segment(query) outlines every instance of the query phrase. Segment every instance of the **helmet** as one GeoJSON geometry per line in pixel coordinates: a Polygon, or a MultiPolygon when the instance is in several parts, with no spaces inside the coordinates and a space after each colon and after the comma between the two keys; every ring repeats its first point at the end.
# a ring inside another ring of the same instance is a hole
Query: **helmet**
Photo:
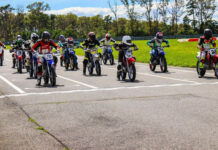
{"type": "Polygon", "coordinates": [[[46,31],[45,30],[42,34],[42,39],[44,42],[48,42],[48,41],[50,38],[50,33],[46,31]],[[48,39],[47,40],[47,41],[44,40],[48,39]]]}
{"type": "Polygon", "coordinates": [[[204,35],[206,39],[210,39],[212,36],[212,30],[210,29],[205,29],[204,31],[204,35]]]}
{"type": "Polygon", "coordinates": [[[96,38],[96,34],[94,32],[90,32],[89,31],[88,36],[91,40],[95,40],[96,38]]]}
{"type": "Polygon", "coordinates": [[[19,34],[17,37],[17,40],[21,40],[22,38],[21,34],[20,36],[19,34]]]}
{"type": "Polygon", "coordinates": [[[131,43],[131,37],[127,35],[125,35],[124,37],[123,35],[122,42],[123,43],[124,43],[128,45],[132,44],[131,43]]]}
{"type": "Polygon", "coordinates": [[[163,36],[162,32],[157,32],[156,35],[157,40],[158,39],[162,39],[163,37],[163,36]]]}
{"type": "Polygon", "coordinates": [[[31,39],[34,43],[35,42],[39,39],[39,37],[36,33],[32,33],[31,35],[31,39]]]}
{"type": "Polygon", "coordinates": [[[105,37],[108,41],[109,40],[111,39],[111,36],[108,32],[105,37]]]}
{"type": "Polygon", "coordinates": [[[64,35],[60,35],[59,38],[60,41],[64,42],[65,40],[65,36],[64,35]]]}
{"type": "Polygon", "coordinates": [[[74,39],[71,37],[69,37],[67,41],[69,45],[70,44],[73,44],[74,43],[74,39]]]}

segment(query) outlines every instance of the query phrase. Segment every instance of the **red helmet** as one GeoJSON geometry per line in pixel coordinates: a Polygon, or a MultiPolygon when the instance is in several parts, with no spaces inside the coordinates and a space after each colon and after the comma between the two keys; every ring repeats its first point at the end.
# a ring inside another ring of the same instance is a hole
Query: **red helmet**
{"type": "Polygon", "coordinates": [[[96,38],[96,34],[94,32],[90,32],[89,31],[88,36],[91,40],[95,40],[96,38]]]}
{"type": "Polygon", "coordinates": [[[156,35],[157,40],[158,39],[162,39],[163,37],[163,36],[162,32],[157,32],[156,35]]]}
{"type": "Polygon", "coordinates": [[[111,36],[108,32],[105,37],[107,40],[110,40],[111,36]]]}

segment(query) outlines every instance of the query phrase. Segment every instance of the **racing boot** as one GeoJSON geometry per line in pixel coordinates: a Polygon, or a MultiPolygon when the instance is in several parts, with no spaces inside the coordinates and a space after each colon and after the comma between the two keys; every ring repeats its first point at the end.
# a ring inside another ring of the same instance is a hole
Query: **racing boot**
{"type": "Polygon", "coordinates": [[[83,75],[86,75],[86,69],[88,62],[88,60],[86,59],[84,59],[83,64],[83,75]]]}
{"type": "Polygon", "coordinates": [[[120,76],[122,71],[122,67],[121,64],[123,64],[119,62],[117,68],[117,79],[120,80],[120,76]]]}

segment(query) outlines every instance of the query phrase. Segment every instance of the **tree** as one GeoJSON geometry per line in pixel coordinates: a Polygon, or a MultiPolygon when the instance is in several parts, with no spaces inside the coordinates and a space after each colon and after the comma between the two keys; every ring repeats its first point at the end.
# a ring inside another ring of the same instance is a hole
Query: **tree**
{"type": "Polygon", "coordinates": [[[117,14],[118,10],[118,7],[117,2],[118,1],[114,0],[114,6],[112,6],[110,0],[108,0],[108,4],[110,9],[114,16],[116,22],[115,25],[116,31],[116,35],[117,37],[119,32],[118,23],[118,12],[117,14]]]}
{"type": "Polygon", "coordinates": [[[112,23],[112,17],[109,15],[108,15],[104,17],[104,28],[107,33],[109,32],[110,26],[112,23]]]}
{"type": "Polygon", "coordinates": [[[134,28],[135,24],[137,21],[138,15],[135,10],[136,0],[121,0],[121,1],[124,5],[126,7],[128,16],[130,20],[130,23],[131,35],[135,35],[135,31],[136,29],[134,28]]]}
{"type": "Polygon", "coordinates": [[[198,8],[197,14],[196,12],[198,18],[200,22],[199,21],[200,25],[200,32],[202,33],[204,29],[205,26],[207,26],[207,22],[211,20],[212,20],[213,16],[215,12],[216,7],[215,0],[197,0],[198,7],[197,10],[198,8]]]}
{"type": "Polygon", "coordinates": [[[28,16],[29,20],[28,21],[28,25],[30,26],[30,30],[34,31],[35,32],[36,32],[45,28],[49,28],[49,19],[48,15],[44,14],[43,11],[46,11],[50,9],[49,5],[48,4],[44,4],[44,2],[35,2],[27,6],[27,8],[30,14],[28,16]]]}
{"type": "Polygon", "coordinates": [[[145,8],[145,15],[147,20],[149,24],[149,30],[151,35],[152,33],[152,20],[151,13],[153,5],[153,0],[137,0],[137,1],[140,5],[140,6],[145,8]]]}
{"type": "Polygon", "coordinates": [[[172,31],[173,35],[174,34],[176,33],[177,35],[178,28],[178,24],[179,18],[183,15],[184,1],[185,0],[173,0],[172,4],[171,2],[171,7],[169,11],[171,15],[172,31]]]}
{"type": "Polygon", "coordinates": [[[196,30],[196,26],[197,22],[196,17],[197,8],[198,8],[197,0],[189,0],[187,4],[186,3],[187,13],[188,16],[192,16],[192,20],[190,21],[192,21],[192,25],[194,29],[195,30],[196,30]]]}
{"type": "Polygon", "coordinates": [[[1,27],[0,29],[3,33],[2,34],[4,38],[4,40],[8,40],[9,36],[13,33],[11,32],[12,30],[12,24],[10,22],[12,9],[13,10],[15,9],[11,7],[9,3],[8,5],[7,5],[0,7],[0,26],[1,24],[0,28],[1,27]]]}

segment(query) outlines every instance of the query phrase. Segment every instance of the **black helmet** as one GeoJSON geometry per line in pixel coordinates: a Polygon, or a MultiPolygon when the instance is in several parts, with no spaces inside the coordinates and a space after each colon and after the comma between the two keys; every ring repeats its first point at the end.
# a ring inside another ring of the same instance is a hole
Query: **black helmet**
{"type": "Polygon", "coordinates": [[[162,32],[157,32],[156,35],[157,40],[158,39],[162,39],[163,37],[163,36],[162,32]]]}
{"type": "Polygon", "coordinates": [[[96,34],[94,32],[90,32],[89,31],[88,36],[91,40],[95,40],[96,38],[96,34]]]}
{"type": "Polygon", "coordinates": [[[67,41],[69,45],[70,44],[73,44],[74,43],[74,39],[71,37],[69,37],[67,41]]]}
{"type": "Polygon", "coordinates": [[[36,33],[32,33],[31,35],[31,39],[34,43],[35,42],[39,39],[39,37],[36,33]]]}
{"type": "Polygon", "coordinates": [[[204,35],[206,39],[210,39],[212,36],[212,30],[210,29],[205,29],[204,31],[204,35]]]}
{"type": "Polygon", "coordinates": [[[42,34],[42,40],[45,41],[43,40],[48,39],[49,41],[50,37],[50,33],[46,31],[45,30],[42,34]]]}

